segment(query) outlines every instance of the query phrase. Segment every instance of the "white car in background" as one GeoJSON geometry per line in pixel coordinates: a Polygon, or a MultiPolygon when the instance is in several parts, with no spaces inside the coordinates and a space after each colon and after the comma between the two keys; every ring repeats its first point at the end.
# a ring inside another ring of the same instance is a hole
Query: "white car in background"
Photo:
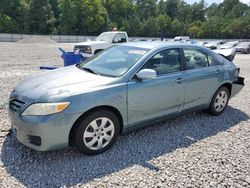
{"type": "Polygon", "coordinates": [[[221,45],[220,48],[221,49],[228,49],[236,47],[238,45],[239,41],[229,41],[231,42],[227,42],[221,45]]]}
{"type": "Polygon", "coordinates": [[[188,36],[177,36],[172,40],[175,42],[186,42],[190,41],[190,37],[188,36]]]}
{"type": "Polygon", "coordinates": [[[249,54],[250,52],[250,42],[243,42],[239,43],[236,47],[236,52],[247,53],[249,54]]]}
{"type": "Polygon", "coordinates": [[[101,51],[118,43],[122,43],[129,42],[129,39],[127,33],[122,31],[117,31],[113,32],[104,32],[99,35],[96,39],[95,41],[91,41],[83,42],[75,44],[74,49],[74,51],[80,50],[79,51],[83,56],[84,58],[88,58],[101,51]]]}
{"type": "Polygon", "coordinates": [[[208,41],[199,41],[195,43],[196,45],[203,46],[204,47],[207,43],[208,45],[208,41]]]}
{"type": "Polygon", "coordinates": [[[214,50],[216,49],[225,43],[224,41],[213,41],[209,42],[203,46],[209,49],[214,50]]]}

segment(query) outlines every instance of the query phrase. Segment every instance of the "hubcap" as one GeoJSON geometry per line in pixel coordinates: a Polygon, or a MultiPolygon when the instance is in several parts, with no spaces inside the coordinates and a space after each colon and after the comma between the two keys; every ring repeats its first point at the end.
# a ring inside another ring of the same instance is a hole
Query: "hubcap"
{"type": "Polygon", "coordinates": [[[221,112],[226,106],[227,104],[228,96],[226,92],[225,91],[221,91],[221,93],[220,91],[216,97],[214,105],[214,107],[217,112],[221,112]]]}
{"type": "Polygon", "coordinates": [[[89,124],[85,130],[83,136],[83,140],[86,147],[92,150],[98,150],[103,148],[109,144],[112,139],[114,135],[114,130],[115,130],[113,122],[109,119],[105,117],[100,117],[102,118],[98,118],[89,123],[89,124]]]}

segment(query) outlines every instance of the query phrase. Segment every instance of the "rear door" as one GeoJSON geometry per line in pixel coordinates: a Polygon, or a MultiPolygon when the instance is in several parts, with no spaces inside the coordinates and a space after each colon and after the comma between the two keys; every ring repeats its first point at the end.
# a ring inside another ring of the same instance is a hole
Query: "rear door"
{"type": "Polygon", "coordinates": [[[223,74],[223,67],[217,63],[215,59],[202,50],[194,48],[184,48],[183,51],[185,62],[185,70],[183,75],[185,82],[186,92],[184,106],[184,110],[188,110],[188,109],[197,107],[208,106],[213,95],[220,85],[223,74]]]}

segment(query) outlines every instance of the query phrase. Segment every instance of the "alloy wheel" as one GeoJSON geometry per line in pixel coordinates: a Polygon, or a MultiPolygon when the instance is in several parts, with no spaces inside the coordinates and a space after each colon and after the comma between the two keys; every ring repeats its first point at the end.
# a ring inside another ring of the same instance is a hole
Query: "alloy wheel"
{"type": "Polygon", "coordinates": [[[219,92],[215,99],[214,106],[215,111],[220,112],[226,107],[228,99],[228,95],[227,92],[222,90],[222,91],[219,92]]]}

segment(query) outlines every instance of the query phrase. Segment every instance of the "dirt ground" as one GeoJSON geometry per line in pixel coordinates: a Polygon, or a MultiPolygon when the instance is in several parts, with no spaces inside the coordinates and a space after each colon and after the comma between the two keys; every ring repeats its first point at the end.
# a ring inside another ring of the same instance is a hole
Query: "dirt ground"
{"type": "Polygon", "coordinates": [[[33,74],[40,73],[39,66],[63,66],[63,61],[60,56],[61,52],[57,49],[61,47],[67,51],[72,51],[74,44],[35,44],[13,43],[0,43],[0,151],[0,187],[108,187],[195,187],[250,187],[250,85],[250,55],[237,54],[234,63],[241,68],[241,73],[246,79],[244,89],[234,98],[229,102],[229,107],[224,114],[218,117],[210,116],[203,112],[192,113],[157,125],[120,136],[117,142],[108,152],[95,156],[86,156],[73,149],[48,152],[40,152],[34,151],[20,144],[13,135],[7,136],[10,125],[7,112],[8,97],[12,89],[22,80],[33,74]]]}

